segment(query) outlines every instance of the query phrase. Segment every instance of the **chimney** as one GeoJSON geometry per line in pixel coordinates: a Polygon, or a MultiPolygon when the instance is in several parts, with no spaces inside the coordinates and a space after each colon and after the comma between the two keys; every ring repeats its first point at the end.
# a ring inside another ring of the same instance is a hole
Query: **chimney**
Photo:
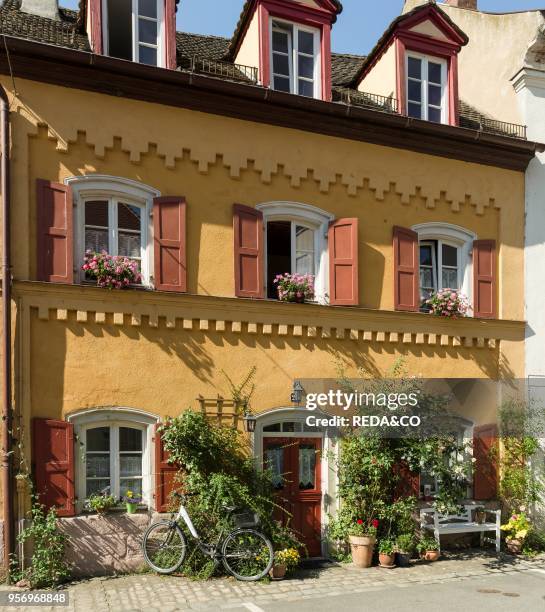
{"type": "Polygon", "coordinates": [[[478,11],[478,0],[444,0],[447,5],[462,9],[466,9],[478,11]]]}
{"type": "Polygon", "coordinates": [[[22,0],[20,9],[21,11],[29,14],[54,20],[60,20],[58,0],[22,0]]]}

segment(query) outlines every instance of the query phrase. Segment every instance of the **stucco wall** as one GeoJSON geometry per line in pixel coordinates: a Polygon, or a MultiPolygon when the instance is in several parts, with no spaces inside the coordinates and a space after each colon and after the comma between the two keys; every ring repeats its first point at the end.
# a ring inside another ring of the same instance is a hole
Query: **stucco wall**
{"type": "Polygon", "coordinates": [[[388,97],[396,97],[396,76],[397,74],[395,44],[392,43],[359,85],[358,89],[363,92],[388,97]]]}
{"type": "Polygon", "coordinates": [[[259,51],[260,47],[259,32],[259,24],[258,11],[255,11],[253,15],[239,50],[234,60],[235,63],[259,68],[259,51]]]}

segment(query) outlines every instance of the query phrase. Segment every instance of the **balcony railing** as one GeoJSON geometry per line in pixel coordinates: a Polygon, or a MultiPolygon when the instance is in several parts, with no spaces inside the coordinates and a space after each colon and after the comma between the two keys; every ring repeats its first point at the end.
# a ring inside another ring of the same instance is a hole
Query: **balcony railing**
{"type": "Polygon", "coordinates": [[[349,105],[353,105],[371,110],[393,114],[398,114],[398,102],[396,98],[361,92],[346,88],[333,88],[333,101],[340,102],[349,105]]]}
{"type": "Polygon", "coordinates": [[[258,69],[255,67],[214,60],[195,56],[182,58],[181,69],[196,73],[200,73],[225,79],[243,82],[253,84],[257,84],[258,80],[258,69]]]}
{"type": "Polygon", "coordinates": [[[520,139],[527,139],[527,126],[516,124],[498,121],[485,116],[464,104],[461,104],[459,111],[459,123],[460,127],[472,129],[492,134],[507,136],[520,139]]]}

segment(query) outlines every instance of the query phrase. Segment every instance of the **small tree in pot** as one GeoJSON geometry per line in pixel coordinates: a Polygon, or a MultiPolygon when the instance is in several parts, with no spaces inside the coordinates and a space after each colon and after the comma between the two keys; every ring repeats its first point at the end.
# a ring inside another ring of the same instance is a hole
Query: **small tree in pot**
{"type": "Polygon", "coordinates": [[[353,563],[358,567],[363,568],[367,568],[371,566],[373,557],[374,549],[376,542],[376,536],[378,525],[378,520],[374,519],[366,522],[362,519],[358,519],[355,525],[352,526],[349,532],[349,541],[351,549],[353,563]]]}

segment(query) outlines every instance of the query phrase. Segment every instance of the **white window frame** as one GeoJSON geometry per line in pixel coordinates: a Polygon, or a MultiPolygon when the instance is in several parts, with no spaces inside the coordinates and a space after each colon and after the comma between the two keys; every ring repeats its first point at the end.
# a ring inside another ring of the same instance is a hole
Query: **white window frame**
{"type": "Polygon", "coordinates": [[[129,179],[104,175],[88,175],[83,177],[72,177],[65,180],[65,184],[71,187],[73,195],[74,207],[74,277],[80,282],[84,281],[85,275],[81,268],[85,252],[85,202],[92,200],[109,200],[109,239],[113,241],[113,245],[117,244],[117,237],[115,233],[117,218],[117,208],[115,204],[117,200],[121,200],[125,203],[142,208],[141,263],[142,286],[151,286],[153,279],[153,224],[152,215],[154,198],[161,195],[159,191],[153,188],[129,179]]]}
{"type": "MultiPolygon", "coordinates": [[[[283,28],[275,28],[275,23],[286,26],[286,30],[288,34],[288,44],[290,72],[290,93],[298,95],[298,82],[299,78],[298,69],[298,34],[301,30],[312,34],[314,38],[314,72],[313,76],[314,84],[314,90],[313,97],[316,99],[322,99],[321,58],[321,34],[319,29],[290,22],[280,19],[271,16],[269,24],[270,55],[271,79],[270,88],[274,89],[273,39],[272,34],[275,29],[281,30],[283,28]]],[[[300,77],[304,80],[308,80],[306,77],[300,77]]]]}
{"type": "Polygon", "coordinates": [[[420,118],[424,120],[429,120],[428,85],[428,77],[429,73],[428,66],[429,62],[441,65],[441,124],[448,124],[449,120],[448,95],[448,69],[447,60],[443,58],[423,54],[411,51],[407,51],[405,59],[406,91],[406,112],[409,116],[409,81],[416,79],[409,77],[408,66],[409,58],[414,58],[422,61],[421,80],[420,78],[421,88],[421,107],[422,113],[420,118]]]}
{"type": "MultiPolygon", "coordinates": [[[[155,48],[157,49],[157,67],[166,67],[165,21],[164,17],[163,2],[160,0],[156,0],[157,4],[157,19],[149,18],[144,16],[140,17],[138,13],[138,0],[132,0],[132,37],[133,61],[139,63],[139,45],[155,48]],[[146,43],[140,43],[139,39],[138,22],[139,18],[151,21],[157,21],[158,25],[158,32],[157,45],[153,45],[146,43]]],[[[102,14],[103,44],[104,54],[109,55],[109,48],[108,34],[109,30],[108,17],[108,2],[113,0],[102,0],[102,14]]]]}
{"type": "MultiPolygon", "coordinates": [[[[159,418],[144,411],[127,408],[113,408],[100,408],[81,411],[68,416],[66,420],[74,425],[75,441],[74,457],[76,482],[75,487],[77,499],[76,506],[78,514],[83,510],[86,497],[86,472],[85,447],[87,430],[102,427],[118,428],[125,427],[140,429],[143,433],[142,472],[142,491],[143,505],[153,507],[153,495],[154,487],[153,476],[155,472],[153,445],[154,425],[159,422],[159,418]]],[[[116,459],[120,451],[117,446],[118,436],[110,436],[110,478],[114,485],[111,494],[119,497],[119,463],[116,459]]]]}
{"type": "MultiPolygon", "coordinates": [[[[320,304],[328,303],[329,277],[329,260],[327,239],[329,224],[336,218],[331,214],[311,205],[292,202],[278,201],[259,204],[255,207],[263,213],[264,245],[264,279],[267,284],[268,259],[267,254],[267,225],[269,221],[284,221],[292,223],[292,270],[295,270],[295,242],[294,237],[295,225],[301,225],[314,230],[315,278],[315,301],[320,304]]],[[[265,294],[269,288],[265,285],[265,294]]]]}
{"type": "Polygon", "coordinates": [[[438,242],[437,256],[439,257],[436,283],[437,285],[437,290],[441,289],[441,260],[442,254],[441,243],[456,247],[458,250],[458,258],[459,290],[463,292],[468,298],[471,304],[473,296],[473,268],[472,259],[473,243],[477,238],[477,234],[469,230],[453,224],[432,222],[414,225],[411,229],[418,234],[419,240],[419,245],[433,240],[438,242]]]}

